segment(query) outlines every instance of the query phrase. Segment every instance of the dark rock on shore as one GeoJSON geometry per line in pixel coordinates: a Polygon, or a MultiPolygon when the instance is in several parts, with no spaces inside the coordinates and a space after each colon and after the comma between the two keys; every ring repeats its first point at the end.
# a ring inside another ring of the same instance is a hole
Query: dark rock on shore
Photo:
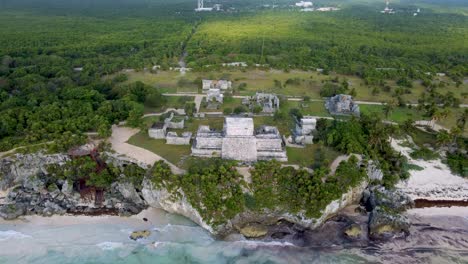
{"type": "Polygon", "coordinates": [[[373,187],[369,188],[364,191],[360,202],[367,211],[367,212],[371,212],[377,207],[385,207],[397,212],[402,212],[406,210],[414,207],[414,201],[406,194],[399,190],[388,190],[381,186],[377,187],[373,187]]]}
{"type": "Polygon", "coordinates": [[[375,208],[371,213],[369,217],[369,238],[375,240],[386,240],[395,237],[405,236],[409,235],[409,232],[411,224],[408,218],[400,214],[396,213],[380,208],[375,208]]]}
{"type": "Polygon", "coordinates": [[[4,218],[6,220],[12,220],[17,218],[25,214],[26,210],[25,206],[21,205],[11,204],[6,205],[0,206],[0,217],[4,218]]]}
{"type": "Polygon", "coordinates": [[[0,206],[0,217],[11,220],[23,215],[31,215],[35,214],[44,216],[61,215],[66,213],[90,215],[105,214],[116,214],[126,216],[137,214],[148,207],[146,203],[141,197],[141,193],[134,187],[132,183],[124,182],[116,182],[104,191],[103,202],[97,202],[97,192],[92,192],[84,197],[74,186],[73,182],[62,180],[57,180],[51,181],[46,168],[50,164],[62,164],[68,159],[64,154],[48,155],[37,153],[38,154],[18,155],[14,158],[6,158],[0,160],[0,171],[2,175],[0,183],[0,190],[9,190],[8,195],[2,199],[0,206]]]}
{"type": "Polygon", "coordinates": [[[414,201],[408,196],[402,192],[397,190],[388,190],[380,186],[367,189],[363,192],[363,196],[361,200],[361,204],[370,213],[368,223],[368,228],[369,238],[375,240],[384,240],[400,236],[407,236],[411,225],[410,221],[404,216],[401,213],[414,206],[414,201]]]}

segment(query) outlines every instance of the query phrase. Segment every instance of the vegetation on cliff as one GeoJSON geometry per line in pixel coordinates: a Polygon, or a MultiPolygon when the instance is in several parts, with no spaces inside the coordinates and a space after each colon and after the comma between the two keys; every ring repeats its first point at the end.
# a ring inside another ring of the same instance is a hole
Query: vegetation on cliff
{"type": "Polygon", "coordinates": [[[297,170],[291,167],[281,167],[281,164],[275,161],[258,163],[252,171],[252,182],[249,186],[253,193],[253,200],[249,202],[250,209],[257,210],[261,210],[265,208],[273,210],[277,209],[284,210],[293,214],[298,214],[303,212],[306,217],[313,218],[317,218],[321,216],[321,211],[331,202],[338,199],[351,188],[355,187],[363,181],[367,176],[365,170],[358,166],[358,160],[354,156],[347,161],[341,163],[338,167],[334,175],[330,175],[328,169],[320,168],[311,173],[305,170],[297,170]]]}
{"type": "Polygon", "coordinates": [[[318,169],[313,173],[303,170],[297,170],[291,167],[281,168],[281,164],[275,161],[257,163],[251,172],[252,176],[252,183],[246,183],[243,177],[235,170],[236,163],[216,159],[205,161],[191,167],[188,173],[184,175],[176,175],[172,174],[168,165],[162,162],[155,163],[151,175],[151,180],[156,188],[165,188],[171,193],[173,201],[182,198],[182,193],[187,197],[188,201],[200,214],[206,222],[214,226],[221,224],[238,214],[246,211],[261,212],[266,209],[286,213],[299,214],[304,213],[306,217],[318,218],[325,207],[334,200],[339,199],[343,193],[347,192],[351,187],[355,187],[367,177],[365,171],[358,166],[356,157],[340,164],[334,175],[328,175],[328,169],[318,169]]]}
{"type": "Polygon", "coordinates": [[[383,181],[386,186],[392,186],[401,179],[407,179],[409,176],[405,165],[408,161],[403,156],[395,152],[391,146],[389,140],[390,136],[397,133],[397,127],[383,123],[379,117],[363,115],[360,119],[353,119],[348,122],[333,120],[320,119],[317,125],[317,139],[325,144],[334,148],[341,152],[349,154],[363,154],[368,158],[379,162],[382,171],[384,175],[383,181]]]}
{"type": "Polygon", "coordinates": [[[82,157],[76,157],[69,160],[64,164],[52,164],[47,166],[47,180],[48,184],[56,184],[59,180],[68,181],[73,184],[81,181],[85,182],[87,186],[101,188],[105,189],[110,187],[113,182],[125,182],[132,183],[136,188],[140,188],[144,177],[146,174],[146,170],[133,163],[129,163],[124,166],[117,166],[111,163],[108,163],[100,169],[96,161],[89,156],[84,156],[82,157]]]}

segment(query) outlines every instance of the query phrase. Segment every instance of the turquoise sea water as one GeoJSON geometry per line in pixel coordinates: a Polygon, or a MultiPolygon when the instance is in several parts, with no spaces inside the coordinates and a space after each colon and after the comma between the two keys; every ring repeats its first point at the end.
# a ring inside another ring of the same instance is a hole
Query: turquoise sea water
{"type": "MultiPolygon", "coordinates": [[[[269,242],[235,241],[229,242],[217,241],[201,228],[186,219],[165,213],[159,212],[150,218],[149,223],[136,218],[125,219],[113,218],[93,218],[89,220],[76,219],[69,224],[70,218],[56,219],[52,222],[36,223],[32,221],[28,223],[16,222],[12,223],[4,222],[0,223],[0,263],[68,263],[72,264],[95,263],[292,263],[374,263],[387,262],[381,257],[379,252],[365,252],[359,249],[309,248],[299,248],[287,243],[269,242]],[[129,240],[129,235],[133,230],[148,229],[153,233],[149,238],[137,241],[129,240]]],[[[426,256],[426,260],[441,260],[434,262],[430,261],[424,263],[465,263],[463,259],[443,256],[444,252],[423,252],[426,256]]],[[[388,263],[401,263],[397,261],[392,262],[389,255],[388,263]]]]}

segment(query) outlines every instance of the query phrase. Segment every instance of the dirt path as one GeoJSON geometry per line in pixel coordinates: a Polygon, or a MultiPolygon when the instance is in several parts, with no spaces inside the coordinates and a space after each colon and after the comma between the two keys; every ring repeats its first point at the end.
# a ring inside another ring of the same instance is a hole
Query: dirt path
{"type": "Polygon", "coordinates": [[[159,113],[150,113],[143,115],[143,118],[147,117],[156,116],[160,116],[170,112],[174,112],[179,115],[184,115],[186,114],[184,109],[181,109],[169,108],[164,111],[159,113]]]}
{"type": "Polygon", "coordinates": [[[198,113],[200,109],[201,105],[202,102],[204,97],[206,96],[202,95],[196,95],[195,98],[196,111],[198,113]]]}
{"type": "Polygon", "coordinates": [[[50,142],[41,143],[25,146],[21,146],[4,152],[0,152],[0,158],[1,158],[8,155],[13,154],[17,151],[24,148],[37,146],[46,144],[50,144],[54,142],[52,141],[48,141],[50,142]]]}
{"type": "Polygon", "coordinates": [[[112,149],[119,154],[121,154],[133,159],[151,166],[157,161],[163,160],[170,166],[173,173],[178,174],[182,174],[186,172],[173,164],[169,162],[160,156],[152,152],[147,150],[127,143],[128,139],[140,131],[139,129],[134,129],[126,127],[120,127],[114,125],[112,128],[112,135],[109,140],[112,146],[112,149]]]}
{"type": "Polygon", "coordinates": [[[336,170],[339,165],[342,161],[347,161],[352,155],[356,156],[360,161],[362,159],[361,155],[353,154],[349,154],[351,155],[342,155],[338,157],[334,160],[330,166],[330,174],[333,175],[336,173],[336,170]]]}

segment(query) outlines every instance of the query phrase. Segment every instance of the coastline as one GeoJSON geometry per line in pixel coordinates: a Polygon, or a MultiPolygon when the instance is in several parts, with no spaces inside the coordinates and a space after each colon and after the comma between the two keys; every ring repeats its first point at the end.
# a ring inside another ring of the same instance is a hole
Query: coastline
{"type": "Polygon", "coordinates": [[[468,201],[468,179],[453,174],[450,170],[447,165],[443,163],[440,159],[430,160],[429,161],[411,158],[410,154],[413,150],[409,147],[403,146],[404,140],[391,139],[391,144],[395,151],[399,152],[407,158],[409,163],[417,166],[421,168],[420,170],[410,170],[410,177],[408,180],[399,182],[396,186],[396,188],[400,189],[414,200],[441,201],[468,201]]]}

